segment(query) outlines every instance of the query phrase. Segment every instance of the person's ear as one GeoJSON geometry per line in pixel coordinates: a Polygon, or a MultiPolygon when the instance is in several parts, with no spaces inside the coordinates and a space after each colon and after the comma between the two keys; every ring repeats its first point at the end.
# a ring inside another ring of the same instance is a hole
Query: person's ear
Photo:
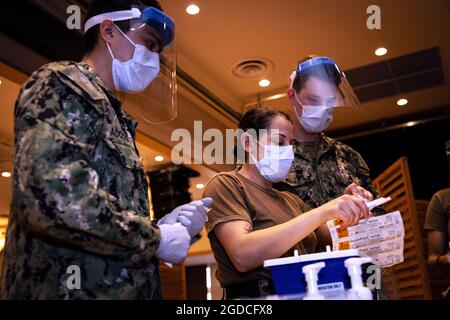
{"type": "Polygon", "coordinates": [[[296,103],[295,102],[295,90],[293,88],[289,88],[287,92],[287,95],[292,104],[296,103]]]}
{"type": "Polygon", "coordinates": [[[103,41],[107,43],[111,43],[113,41],[115,34],[115,30],[116,32],[115,26],[113,22],[109,20],[105,20],[100,24],[99,29],[100,36],[103,41]]]}
{"type": "Polygon", "coordinates": [[[241,145],[245,152],[250,153],[252,150],[251,142],[251,138],[249,134],[247,133],[243,133],[241,136],[241,145]]]}

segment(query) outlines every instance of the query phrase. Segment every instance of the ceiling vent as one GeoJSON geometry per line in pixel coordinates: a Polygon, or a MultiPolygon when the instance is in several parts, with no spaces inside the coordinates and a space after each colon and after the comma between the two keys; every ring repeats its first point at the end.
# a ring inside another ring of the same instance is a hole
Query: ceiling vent
{"type": "Polygon", "coordinates": [[[271,74],[274,68],[273,63],[267,60],[259,58],[254,58],[252,59],[248,59],[241,61],[237,62],[232,68],[232,72],[236,77],[246,79],[252,79],[257,78],[271,74]]]}

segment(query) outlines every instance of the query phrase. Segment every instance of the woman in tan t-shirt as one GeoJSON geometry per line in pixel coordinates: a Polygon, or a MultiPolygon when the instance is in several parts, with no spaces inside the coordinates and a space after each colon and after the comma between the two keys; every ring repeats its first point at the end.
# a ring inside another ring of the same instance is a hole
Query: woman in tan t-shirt
{"type": "MultiPolygon", "coordinates": [[[[342,196],[318,208],[312,210],[300,199],[291,193],[278,191],[272,188],[272,184],[285,179],[291,167],[294,156],[292,146],[293,138],[293,125],[287,114],[263,107],[259,107],[246,112],[239,126],[244,132],[239,140],[247,160],[240,169],[233,172],[220,173],[209,182],[204,192],[204,197],[211,197],[214,202],[208,215],[209,219],[206,226],[213,252],[218,263],[217,277],[225,291],[226,298],[255,297],[273,293],[270,274],[263,266],[265,260],[277,258],[287,255],[292,255],[294,250],[298,250],[300,254],[311,253],[315,251],[317,244],[317,238],[325,237],[328,232],[324,223],[330,219],[341,219],[343,227],[357,224],[360,219],[367,218],[369,213],[364,201],[361,197],[349,195],[342,196]]],[[[362,189],[361,195],[368,193],[362,189]]]]}

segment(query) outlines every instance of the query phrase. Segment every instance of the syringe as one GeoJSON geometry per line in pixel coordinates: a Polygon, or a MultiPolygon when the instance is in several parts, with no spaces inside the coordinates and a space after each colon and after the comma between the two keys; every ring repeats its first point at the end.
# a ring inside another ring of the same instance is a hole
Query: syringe
{"type": "Polygon", "coordinates": [[[369,210],[371,210],[390,201],[392,200],[391,197],[381,197],[373,201],[366,203],[367,206],[369,210]]]}

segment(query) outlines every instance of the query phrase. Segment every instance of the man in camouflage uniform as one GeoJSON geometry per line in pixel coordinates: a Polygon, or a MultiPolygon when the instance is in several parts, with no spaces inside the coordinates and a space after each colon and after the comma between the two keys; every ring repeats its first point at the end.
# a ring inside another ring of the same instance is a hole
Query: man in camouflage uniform
{"type": "MultiPolygon", "coordinates": [[[[327,136],[323,132],[332,121],[332,111],[337,101],[344,102],[338,97],[342,92],[340,86],[346,79],[332,59],[310,55],[302,60],[291,77],[291,87],[288,92],[296,117],[294,122],[295,138],[294,146],[295,156],[293,167],[286,181],[277,185],[277,188],[289,191],[297,195],[311,207],[316,208],[344,194],[350,194],[359,195],[369,200],[378,195],[370,182],[370,170],[361,155],[350,147],[327,136]]],[[[353,96],[353,92],[346,92],[347,96],[353,96]]],[[[372,212],[377,213],[377,209],[372,212]]]]}
{"type": "MultiPolygon", "coordinates": [[[[112,91],[112,81],[106,70],[112,66],[94,68],[96,63],[57,62],[47,65],[36,71],[22,87],[15,108],[15,160],[13,186],[13,198],[0,281],[0,299],[161,299],[162,293],[157,258],[177,264],[186,257],[192,234],[198,233],[206,220],[205,207],[197,202],[174,211],[164,224],[156,225],[151,222],[149,216],[148,185],[135,142],[137,122],[121,109],[121,104],[112,91]],[[177,223],[183,210],[192,212],[185,216],[199,221],[188,221],[187,227],[177,223]],[[78,269],[80,289],[72,275],[76,275],[78,269]]],[[[129,1],[128,8],[123,8],[125,1],[97,1],[97,13],[130,9],[133,1],[129,1]]],[[[101,41],[88,62],[111,59],[101,41]]],[[[114,30],[116,39],[121,35],[114,30]]]]}
{"type": "MultiPolygon", "coordinates": [[[[359,153],[350,147],[321,133],[319,142],[315,144],[302,143],[297,141],[294,142],[294,147],[295,157],[292,169],[286,181],[280,187],[297,195],[311,207],[316,208],[340,196],[345,193],[353,194],[353,190],[359,186],[370,192],[373,196],[377,196],[377,192],[371,184],[369,168],[359,153]]],[[[374,213],[380,213],[380,211],[374,210],[374,213]]]]}
{"type": "MultiPolygon", "coordinates": [[[[371,183],[369,168],[360,154],[350,147],[325,135],[322,131],[328,127],[333,118],[333,105],[336,101],[360,104],[348,83],[344,87],[351,90],[343,93],[348,97],[354,97],[353,101],[338,97],[343,91],[341,84],[346,81],[345,76],[332,59],[310,55],[300,61],[295,72],[291,76],[291,87],[287,92],[295,112],[294,129],[295,133],[294,150],[295,156],[292,168],[286,180],[275,187],[281,190],[286,190],[297,195],[311,207],[316,208],[344,194],[358,195],[369,201],[379,196],[377,192],[371,183]]],[[[319,229],[319,248],[324,251],[326,246],[331,243],[329,232],[319,229]]],[[[389,297],[386,289],[384,271],[382,269],[382,279],[381,290],[377,291],[379,299],[388,299],[389,297]]],[[[371,211],[375,215],[380,215],[386,212],[381,208],[376,208],[371,211]]]]}

